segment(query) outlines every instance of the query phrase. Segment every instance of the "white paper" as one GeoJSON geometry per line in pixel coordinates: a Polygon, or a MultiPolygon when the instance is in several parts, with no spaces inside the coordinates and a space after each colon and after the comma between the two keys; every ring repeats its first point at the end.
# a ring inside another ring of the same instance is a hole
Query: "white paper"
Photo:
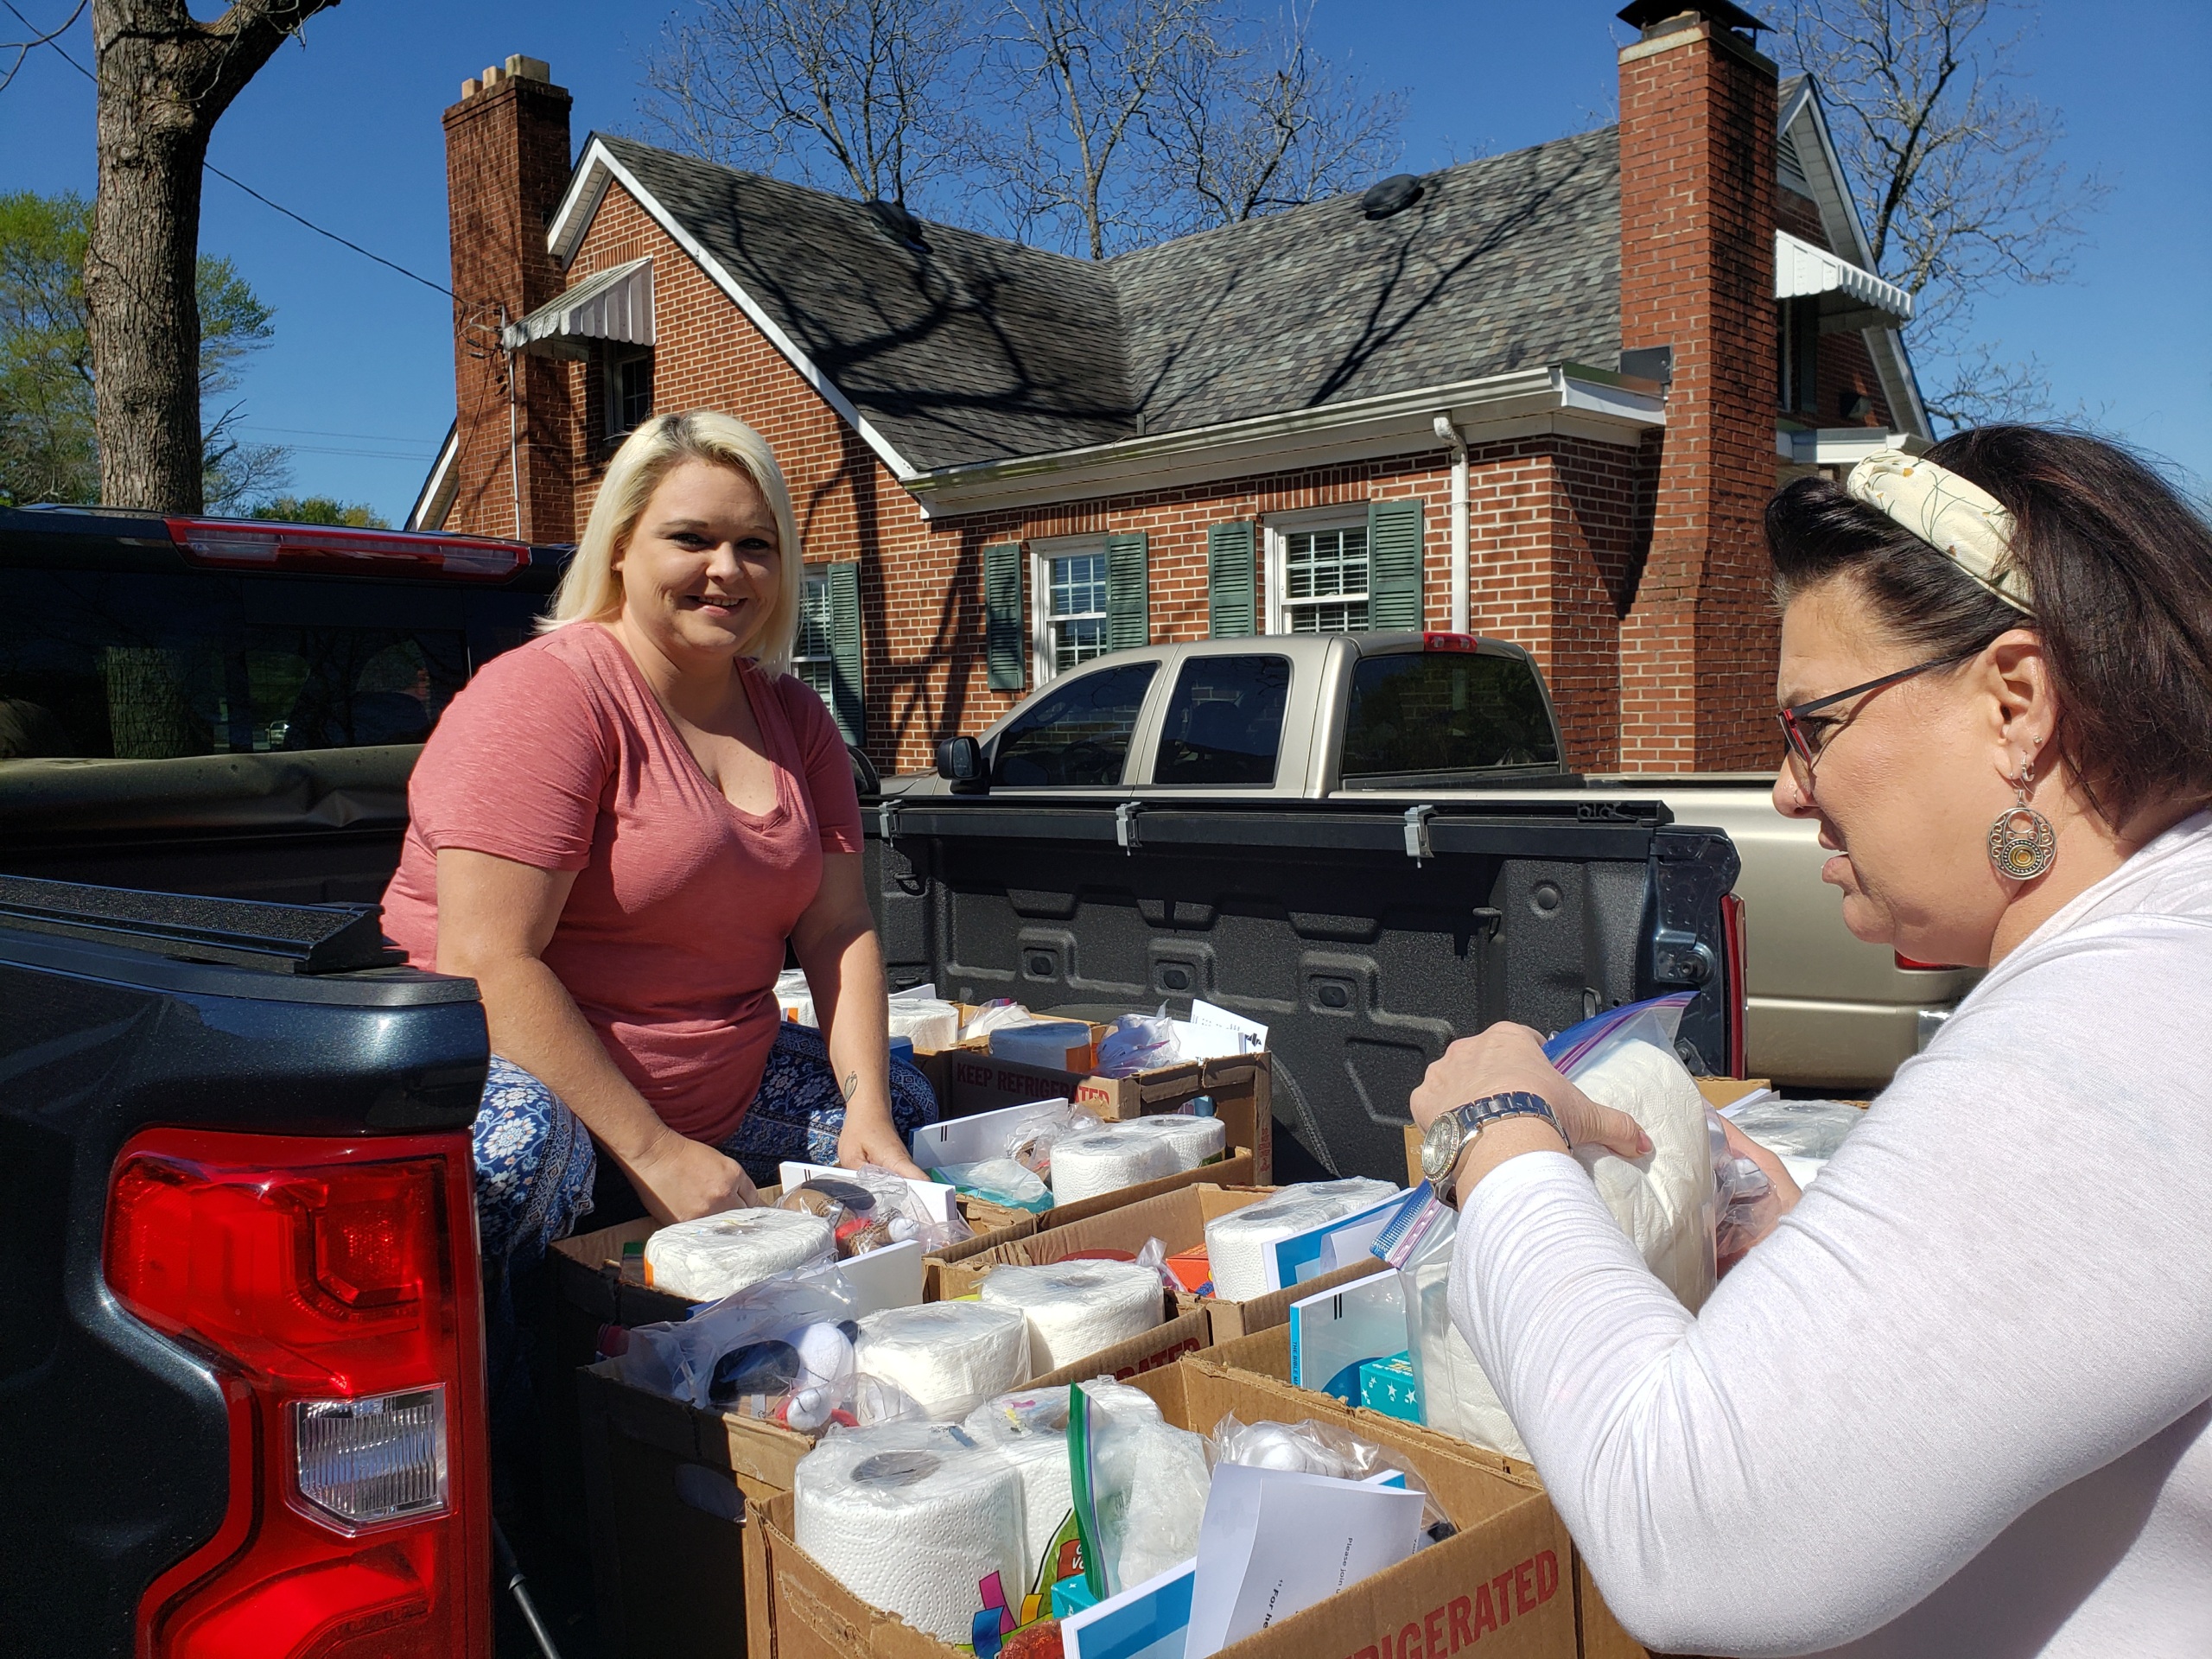
{"type": "Polygon", "coordinates": [[[1239,1046],[1227,1052],[1233,1053],[1259,1052],[1266,1049],[1268,1035],[1267,1026],[1200,999],[1193,1001],[1190,1024],[1194,1027],[1212,1028],[1233,1033],[1239,1046]]]}
{"type": "MultiPolygon", "coordinates": [[[[1345,1369],[1365,1360],[1387,1359],[1408,1349],[1406,1305],[1402,1274],[1386,1268],[1367,1277],[1291,1304],[1288,1317],[1293,1385],[1319,1392],[1330,1392],[1330,1383],[1345,1369]]],[[[1359,1403],[1356,1385],[1350,1398],[1337,1396],[1357,1407],[1359,1403]]]]}
{"type": "Polygon", "coordinates": [[[889,1308],[918,1305],[923,1299],[925,1275],[923,1247],[918,1241],[908,1240],[864,1252],[839,1264],[840,1269],[860,1300],[854,1317],[889,1308]]]}
{"type": "Polygon", "coordinates": [[[1396,1564],[1414,1551],[1423,1508],[1421,1494],[1323,1477],[1224,1463],[1216,1467],[1201,1528],[1184,1659],[1206,1659],[1224,1648],[1329,1598],[1351,1584],[1396,1564]]]}
{"type": "MultiPolygon", "coordinates": [[[[956,1216],[957,1189],[950,1185],[895,1176],[889,1170],[875,1169],[871,1173],[876,1177],[887,1177],[902,1181],[922,1199],[930,1215],[941,1223],[950,1223],[956,1216]]],[[[815,1165],[786,1160],[779,1163],[779,1178],[784,1193],[813,1178],[852,1179],[853,1172],[838,1166],[815,1165]]]]}
{"type": "Polygon", "coordinates": [[[1027,1119],[1044,1116],[1054,1109],[1065,1111],[1070,1103],[1065,1097],[1057,1097],[946,1120],[917,1128],[910,1136],[910,1151],[916,1162],[926,1169],[938,1169],[966,1165],[1006,1155],[1007,1134],[1027,1119]]]}
{"type": "Polygon", "coordinates": [[[888,1000],[892,1001],[938,1001],[934,981],[923,984],[889,993],[888,1000]]]}

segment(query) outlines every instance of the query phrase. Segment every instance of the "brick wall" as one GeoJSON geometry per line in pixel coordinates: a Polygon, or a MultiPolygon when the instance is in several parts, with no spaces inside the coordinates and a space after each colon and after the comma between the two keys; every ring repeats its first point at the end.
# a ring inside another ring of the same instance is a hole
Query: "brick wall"
{"type": "MultiPolygon", "coordinates": [[[[1889,427],[1891,412],[1863,335],[1853,329],[1821,335],[1817,346],[1814,378],[1818,406],[1817,423],[1822,426],[1863,425],[1889,427]],[[1872,405],[1868,414],[1855,422],[1843,412],[1851,396],[1864,394],[1872,405]]],[[[1778,227],[1811,244],[1834,251],[1815,201],[1779,185],[1777,191],[1778,227]]]]}
{"type": "Polygon", "coordinates": [[[563,365],[535,355],[513,358],[512,426],[510,423],[510,361],[499,346],[500,327],[556,297],[568,284],[547,247],[546,227],[569,177],[569,93],[542,80],[505,75],[487,87],[472,81],[461,101],[445,111],[454,319],[454,354],[459,473],[448,528],[460,531],[560,542],[574,537],[574,487],[565,464],[571,422],[563,365]]]}
{"type": "Polygon", "coordinates": [[[1778,632],[1767,595],[1769,569],[1759,515],[1774,484],[1772,236],[1776,211],[1774,139],[1777,73],[1773,65],[1724,29],[1701,22],[1639,41],[1619,53],[1622,178],[1622,343],[1624,349],[1671,345],[1675,372],[1656,466],[1650,542],[1621,632],[1621,765],[1629,771],[1722,770],[1761,766],[1773,759],[1770,705],[1778,632]]]}

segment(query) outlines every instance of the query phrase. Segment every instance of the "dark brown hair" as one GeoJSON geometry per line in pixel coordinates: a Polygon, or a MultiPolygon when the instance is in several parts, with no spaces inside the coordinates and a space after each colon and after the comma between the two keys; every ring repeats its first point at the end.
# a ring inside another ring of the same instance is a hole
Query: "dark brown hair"
{"type": "Polygon", "coordinates": [[[2031,626],[2044,641],[2060,704],[2059,750],[2103,816],[2117,828],[2149,804],[2212,801],[2212,526],[2153,468],[2113,444],[2071,431],[2003,424],[1961,433],[1932,448],[1926,457],[1975,483],[2001,501],[2017,521],[2011,556],[2030,580],[2037,615],[2031,620],[1993,595],[1915,535],[1826,478],[1796,480],[1770,500],[1764,517],[1780,602],[1840,576],[1856,582],[1883,626],[1924,658],[1971,657],[2012,627],[2031,626]]]}

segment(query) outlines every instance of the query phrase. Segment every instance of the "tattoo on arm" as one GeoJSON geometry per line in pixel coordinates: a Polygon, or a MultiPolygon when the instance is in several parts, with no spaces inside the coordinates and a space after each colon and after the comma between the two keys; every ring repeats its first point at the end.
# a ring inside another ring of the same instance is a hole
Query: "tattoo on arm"
{"type": "Polygon", "coordinates": [[[842,1081],[842,1097],[848,1104],[857,1090],[858,1079],[856,1071],[848,1073],[842,1081]]]}

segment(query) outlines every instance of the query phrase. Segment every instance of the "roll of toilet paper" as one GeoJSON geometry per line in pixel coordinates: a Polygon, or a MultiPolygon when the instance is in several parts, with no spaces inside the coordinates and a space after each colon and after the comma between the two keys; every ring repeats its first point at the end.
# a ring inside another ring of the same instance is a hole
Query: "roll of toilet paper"
{"type": "Polygon", "coordinates": [[[1220,1156],[1224,1149],[1224,1132],[1221,1119],[1177,1114],[1166,1114],[1128,1120],[1121,1126],[1128,1132],[1156,1135],[1174,1147],[1179,1170],[1194,1169],[1220,1156]]]}
{"type": "Polygon", "coordinates": [[[1028,1319],[1018,1308],[960,1301],[888,1309],[863,1317],[855,1348],[857,1373],[897,1389],[926,1418],[942,1421],[961,1419],[985,1400],[1017,1386],[1030,1376],[1028,1319]]]}
{"type": "Polygon", "coordinates": [[[1357,1178],[1327,1182],[1297,1184],[1208,1222],[1205,1236],[1216,1297],[1227,1300],[1246,1300],[1268,1293],[1264,1252],[1277,1241],[1381,1203],[1398,1190],[1385,1181],[1357,1178]]]}
{"type": "Polygon", "coordinates": [[[948,1429],[910,1424],[835,1433],[798,1462],[793,1478],[796,1542],[856,1596],[944,1643],[966,1644],[982,1600],[979,1586],[995,1573],[1009,1590],[1027,1586],[1022,1560],[1022,1481],[1014,1464],[995,1450],[977,1447],[948,1429]]]}
{"type": "Polygon", "coordinates": [[[983,1403],[969,1414],[962,1427],[979,1445],[999,1451],[1015,1470],[1021,1483],[1024,1583],[1033,1582],[1036,1572],[1071,1510],[1072,1497],[1066,1433],[1066,1388],[1063,1386],[1027,1395],[1018,1392],[983,1403]]]}
{"type": "Polygon", "coordinates": [[[647,1238],[644,1255],[654,1287],[697,1301],[718,1300],[785,1270],[835,1259],[835,1233],[828,1223],[817,1216],[772,1208],[748,1208],[721,1212],[659,1229],[647,1238]]]}
{"type": "Polygon", "coordinates": [[[1157,1327],[1163,1319],[1162,1282],[1154,1269],[1131,1262],[1085,1259],[1034,1267],[1003,1266],[992,1271],[980,1287],[982,1303],[1018,1309],[1027,1319],[1031,1374],[1040,1376],[1157,1327]]]}
{"type": "Polygon", "coordinates": [[[1182,1166],[1176,1146],[1166,1136],[1137,1129],[1136,1124],[1115,1122],[1058,1140],[1052,1147],[1051,1178],[1056,1207],[1177,1173],[1182,1166]]]}

